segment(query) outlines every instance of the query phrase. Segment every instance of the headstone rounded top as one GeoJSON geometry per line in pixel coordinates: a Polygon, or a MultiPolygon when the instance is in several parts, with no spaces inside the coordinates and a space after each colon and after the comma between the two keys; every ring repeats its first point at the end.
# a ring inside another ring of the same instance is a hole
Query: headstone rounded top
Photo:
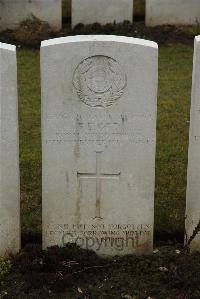
{"type": "Polygon", "coordinates": [[[115,42],[139,45],[142,46],[149,47],[157,49],[158,48],[158,44],[152,41],[136,38],[123,36],[109,35],[78,35],[76,36],[71,36],[58,38],[42,41],[41,45],[42,49],[44,47],[62,44],[77,42],[99,42],[97,41],[104,42],[115,42]]]}
{"type": "Polygon", "coordinates": [[[200,42],[200,35],[199,35],[195,37],[196,42],[200,42]]]}
{"type": "Polygon", "coordinates": [[[4,43],[0,42],[0,49],[3,49],[12,51],[16,51],[16,46],[4,43]]]}

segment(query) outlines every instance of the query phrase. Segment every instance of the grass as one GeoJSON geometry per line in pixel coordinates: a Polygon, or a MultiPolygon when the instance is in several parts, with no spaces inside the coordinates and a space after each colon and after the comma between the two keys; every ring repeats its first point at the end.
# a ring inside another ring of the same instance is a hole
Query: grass
{"type": "MultiPolygon", "coordinates": [[[[157,145],[156,170],[156,193],[155,216],[155,227],[157,231],[183,232],[184,228],[184,218],[185,200],[187,156],[189,117],[191,85],[192,61],[193,47],[184,45],[174,45],[169,47],[161,48],[159,58],[159,73],[158,106],[157,145]]],[[[23,233],[41,233],[41,153],[40,130],[40,87],[39,64],[39,51],[35,50],[18,50],[18,57],[19,102],[20,122],[20,159],[21,171],[22,223],[23,233]]]]}
{"type": "Polygon", "coordinates": [[[156,176],[156,198],[155,221],[155,226],[157,230],[174,231],[184,231],[185,199],[186,187],[188,139],[189,117],[190,108],[191,88],[192,64],[193,48],[189,46],[177,45],[172,47],[160,49],[159,70],[158,106],[157,141],[156,176]]]}
{"type": "Polygon", "coordinates": [[[21,180],[21,185],[22,229],[24,233],[37,233],[41,231],[41,155],[40,114],[40,82],[39,59],[39,51],[27,50],[18,51],[18,75],[19,91],[18,89],[19,97],[19,111],[20,119],[19,117],[20,137],[20,158],[21,180]]]}

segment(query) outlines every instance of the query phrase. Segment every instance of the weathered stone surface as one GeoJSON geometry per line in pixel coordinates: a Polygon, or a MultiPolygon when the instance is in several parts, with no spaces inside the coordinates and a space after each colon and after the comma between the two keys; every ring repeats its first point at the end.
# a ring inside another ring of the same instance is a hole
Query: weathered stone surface
{"type": "Polygon", "coordinates": [[[196,24],[200,22],[200,0],[146,0],[146,26],[153,26],[166,24],[173,25],[189,25],[196,24]]]}
{"type": "Polygon", "coordinates": [[[140,253],[151,253],[153,242],[155,147],[156,141],[156,102],[157,80],[157,44],[148,41],[124,37],[108,36],[99,36],[80,36],[56,39],[42,42],[41,51],[42,91],[42,126],[43,160],[43,244],[44,248],[57,244],[61,246],[68,242],[75,242],[85,248],[92,249],[98,253],[110,256],[117,254],[140,253]]]}
{"type": "MultiPolygon", "coordinates": [[[[192,99],[190,121],[190,140],[189,145],[188,168],[188,184],[187,189],[186,212],[186,241],[188,241],[192,235],[200,220],[200,36],[195,38],[195,42],[193,72],[193,78],[192,99]]],[[[199,232],[194,239],[191,244],[191,250],[200,250],[200,235],[199,232]]]]}
{"type": "Polygon", "coordinates": [[[0,119],[0,132],[1,136],[0,141],[0,255],[3,255],[7,251],[18,252],[20,245],[20,208],[19,185],[19,167],[18,122],[17,84],[16,55],[15,47],[5,44],[0,43],[0,110],[1,114],[0,119]]]}
{"type": "Polygon", "coordinates": [[[72,25],[73,27],[79,23],[86,24],[98,23],[103,24],[116,22],[117,24],[126,20],[132,22],[133,16],[133,0],[72,0],[72,25]]]}
{"type": "Polygon", "coordinates": [[[14,29],[18,27],[21,22],[26,20],[34,16],[43,21],[47,22],[52,28],[52,29],[57,30],[61,29],[62,25],[62,1],[60,0],[4,0],[0,0],[0,31],[8,29],[14,29]]]}

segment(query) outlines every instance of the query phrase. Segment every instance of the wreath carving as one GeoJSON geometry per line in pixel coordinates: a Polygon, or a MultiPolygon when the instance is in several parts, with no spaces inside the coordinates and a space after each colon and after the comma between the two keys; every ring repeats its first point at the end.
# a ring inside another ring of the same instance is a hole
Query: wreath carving
{"type": "Polygon", "coordinates": [[[93,107],[107,107],[112,105],[123,95],[126,85],[127,81],[126,76],[124,72],[118,62],[111,58],[103,55],[99,55],[90,57],[84,60],[79,64],[74,73],[73,80],[73,84],[81,101],[87,105],[93,107]]]}

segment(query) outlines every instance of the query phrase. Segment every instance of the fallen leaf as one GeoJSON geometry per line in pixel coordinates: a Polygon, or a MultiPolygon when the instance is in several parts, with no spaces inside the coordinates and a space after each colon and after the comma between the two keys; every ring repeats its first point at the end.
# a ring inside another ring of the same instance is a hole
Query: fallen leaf
{"type": "Polygon", "coordinates": [[[79,289],[78,287],[78,292],[82,294],[83,292],[80,287],[79,289]]]}
{"type": "Polygon", "coordinates": [[[165,267],[159,267],[159,270],[162,272],[168,272],[169,270],[165,267]]]}

